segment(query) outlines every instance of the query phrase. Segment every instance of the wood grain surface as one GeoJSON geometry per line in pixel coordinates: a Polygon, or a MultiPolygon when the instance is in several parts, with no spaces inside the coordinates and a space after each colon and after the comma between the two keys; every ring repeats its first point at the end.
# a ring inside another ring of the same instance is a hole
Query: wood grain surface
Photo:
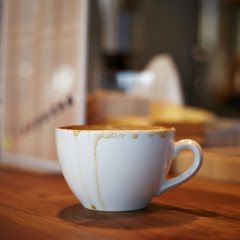
{"type": "Polygon", "coordinates": [[[169,191],[157,198],[154,198],[147,208],[138,211],[117,213],[105,212],[97,212],[84,209],[72,193],[61,175],[44,175],[17,171],[0,167],[0,239],[69,239],[178,239],[239,239],[240,233],[240,184],[236,184],[203,179],[196,177],[185,184],[179,187],[169,191]]]}

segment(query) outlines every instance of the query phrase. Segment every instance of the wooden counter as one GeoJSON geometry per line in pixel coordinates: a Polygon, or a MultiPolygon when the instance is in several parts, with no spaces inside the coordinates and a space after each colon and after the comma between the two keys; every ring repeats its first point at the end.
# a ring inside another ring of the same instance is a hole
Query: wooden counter
{"type": "Polygon", "coordinates": [[[167,192],[152,201],[147,208],[139,211],[116,213],[96,212],[84,209],[68,188],[62,176],[58,175],[43,175],[12,170],[0,166],[0,239],[8,240],[9,239],[39,239],[43,240],[65,239],[69,240],[74,239],[92,239],[96,240],[103,239],[212,239],[239,239],[240,233],[240,184],[233,184],[229,183],[203,179],[195,177],[184,185],[167,192]]]}

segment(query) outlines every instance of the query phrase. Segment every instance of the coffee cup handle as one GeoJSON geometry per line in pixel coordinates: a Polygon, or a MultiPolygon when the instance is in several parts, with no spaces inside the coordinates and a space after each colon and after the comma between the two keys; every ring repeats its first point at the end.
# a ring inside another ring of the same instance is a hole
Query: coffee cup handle
{"type": "Polygon", "coordinates": [[[174,143],[173,156],[171,157],[176,158],[177,154],[184,149],[188,149],[193,152],[194,157],[192,165],[184,172],[181,174],[168,180],[164,180],[159,189],[156,195],[157,196],[158,196],[164,192],[169,190],[182,184],[189,180],[197,173],[200,168],[202,164],[203,158],[203,154],[202,149],[199,144],[195,141],[190,139],[185,139],[174,143]]]}

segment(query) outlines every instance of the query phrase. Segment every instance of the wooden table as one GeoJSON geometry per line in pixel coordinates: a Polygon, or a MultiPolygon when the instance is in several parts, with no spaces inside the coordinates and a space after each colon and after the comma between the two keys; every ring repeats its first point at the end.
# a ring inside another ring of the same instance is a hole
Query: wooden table
{"type": "Polygon", "coordinates": [[[52,239],[92,239],[96,240],[103,239],[218,239],[239,239],[240,235],[240,184],[233,184],[224,182],[208,180],[195,177],[184,185],[167,192],[152,201],[146,209],[130,212],[115,213],[97,212],[84,209],[79,203],[66,184],[62,176],[58,175],[44,175],[8,169],[4,167],[0,167],[0,239],[8,240],[9,239],[39,239],[43,240],[52,239]]]}

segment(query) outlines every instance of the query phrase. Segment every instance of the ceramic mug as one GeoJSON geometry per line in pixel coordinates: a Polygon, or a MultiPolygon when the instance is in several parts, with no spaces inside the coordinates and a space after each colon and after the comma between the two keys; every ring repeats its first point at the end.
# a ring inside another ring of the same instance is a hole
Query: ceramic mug
{"type": "Polygon", "coordinates": [[[119,126],[95,126],[87,125],[85,126],[72,126],[60,127],[56,129],[56,143],[58,156],[64,177],[69,186],[84,207],[88,209],[104,211],[130,211],[145,208],[153,198],[172,188],[176,187],[192,178],[201,167],[203,157],[202,150],[198,143],[190,139],[186,139],[174,142],[175,128],[153,127],[135,127],[131,126],[127,127],[119,126]],[[168,180],[166,178],[172,161],[182,149],[188,149],[192,151],[194,160],[188,170],[181,174],[168,180]]]}

